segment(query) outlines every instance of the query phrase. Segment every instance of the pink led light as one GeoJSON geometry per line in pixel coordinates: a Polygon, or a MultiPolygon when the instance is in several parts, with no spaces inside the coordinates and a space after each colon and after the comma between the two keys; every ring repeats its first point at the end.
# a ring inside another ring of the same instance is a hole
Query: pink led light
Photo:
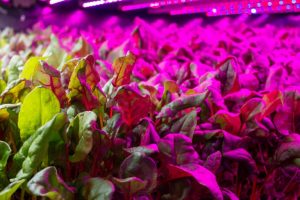
{"type": "Polygon", "coordinates": [[[160,6],[159,2],[153,2],[155,3],[150,3],[150,7],[152,8],[156,8],[160,6]]]}
{"type": "Polygon", "coordinates": [[[50,0],[49,4],[53,5],[54,4],[59,3],[64,1],[66,0],[50,0]]]}
{"type": "Polygon", "coordinates": [[[87,8],[87,7],[91,7],[105,4],[117,2],[122,0],[95,0],[97,1],[84,2],[82,5],[82,7],[87,8]]]}

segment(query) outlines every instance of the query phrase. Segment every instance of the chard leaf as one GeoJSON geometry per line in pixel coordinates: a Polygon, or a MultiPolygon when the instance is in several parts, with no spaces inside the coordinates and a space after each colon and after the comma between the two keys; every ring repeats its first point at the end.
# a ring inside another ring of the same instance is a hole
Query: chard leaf
{"type": "Polygon", "coordinates": [[[278,106],[283,105],[283,96],[282,92],[278,91],[279,90],[275,90],[271,92],[264,95],[263,94],[263,99],[262,97],[265,106],[263,110],[262,116],[260,117],[262,118],[269,115],[276,110],[278,106]]]}
{"type": "Polygon", "coordinates": [[[3,104],[1,105],[0,106],[0,122],[9,119],[9,114],[10,116],[8,109],[15,108],[19,107],[21,105],[19,104],[3,104]]]}
{"type": "Polygon", "coordinates": [[[238,91],[240,87],[238,75],[238,67],[236,58],[230,57],[228,58],[217,66],[218,70],[218,74],[216,75],[217,79],[221,81],[222,84],[221,85],[222,94],[226,95],[227,94],[233,92],[238,91]]]}
{"type": "Polygon", "coordinates": [[[195,164],[188,164],[181,166],[176,166],[171,164],[167,165],[167,166],[169,173],[169,180],[179,179],[181,178],[188,177],[192,177],[198,184],[207,188],[210,192],[213,198],[217,200],[223,200],[223,196],[214,174],[207,169],[199,165],[195,164]]]}
{"type": "Polygon", "coordinates": [[[0,102],[3,103],[15,103],[22,102],[24,97],[25,97],[29,89],[30,82],[26,80],[22,79],[18,79],[18,80],[13,81],[7,85],[7,86],[0,96],[0,102]]]}
{"type": "Polygon", "coordinates": [[[111,200],[113,196],[115,189],[114,185],[109,181],[102,178],[97,178],[91,178],[87,181],[85,183],[82,189],[82,194],[85,200],[111,200]]]}
{"type": "Polygon", "coordinates": [[[204,167],[210,170],[211,172],[216,173],[218,169],[221,165],[222,157],[222,155],[220,151],[217,151],[213,153],[208,156],[204,164],[204,167]]]}
{"type": "MultiPolygon", "coordinates": [[[[156,187],[157,181],[157,177],[158,173],[155,161],[151,158],[141,153],[136,152],[127,157],[122,163],[120,167],[119,176],[122,179],[133,178],[128,180],[131,182],[133,181],[138,183],[138,190],[142,190],[143,189],[150,192],[150,191],[156,187]]],[[[128,188],[123,188],[121,189],[125,190],[128,188]]],[[[133,188],[133,190],[137,190],[137,188],[133,188]]],[[[134,191],[128,191],[132,193],[134,191]]],[[[127,183],[129,181],[127,180],[126,180],[127,183]]]]}
{"type": "Polygon", "coordinates": [[[99,105],[99,102],[97,98],[93,93],[96,87],[100,80],[100,78],[95,68],[94,67],[95,62],[93,56],[89,55],[84,58],[79,60],[72,73],[68,86],[69,92],[67,95],[70,101],[79,101],[84,105],[87,110],[91,110],[95,108],[99,105]]]}
{"type": "Polygon", "coordinates": [[[287,141],[283,142],[278,148],[275,153],[275,160],[280,163],[287,161],[289,161],[296,158],[300,158],[300,138],[299,136],[295,134],[292,134],[287,137],[286,138],[287,141]],[[294,137],[295,136],[297,137],[294,137]]]}
{"type": "Polygon", "coordinates": [[[52,91],[57,97],[60,101],[61,105],[64,106],[67,100],[66,94],[64,89],[63,89],[60,77],[60,72],[56,69],[45,62],[44,63],[43,58],[39,57],[31,57],[25,64],[24,68],[20,76],[20,78],[24,78],[24,79],[32,81],[32,83],[36,86],[42,85],[47,88],[52,90],[52,91]]]}
{"type": "Polygon", "coordinates": [[[143,181],[143,180],[137,177],[128,177],[130,178],[121,179],[117,178],[113,178],[113,182],[120,188],[121,188],[123,192],[128,193],[131,195],[132,195],[140,191],[144,190],[147,186],[147,181],[143,181]]]}
{"type": "Polygon", "coordinates": [[[48,166],[50,167],[45,168],[37,173],[32,178],[27,184],[27,186],[31,193],[37,196],[47,197],[52,200],[61,199],[59,200],[64,200],[73,199],[74,195],[72,190],[63,180],[58,174],[56,168],[52,166],[48,166]]]}
{"type": "Polygon", "coordinates": [[[156,144],[159,142],[160,138],[151,119],[147,118],[143,118],[145,119],[142,119],[140,124],[133,129],[133,132],[139,134],[141,138],[140,144],[141,146],[151,144],[156,144]]]}
{"type": "Polygon", "coordinates": [[[0,173],[2,173],[5,169],[7,162],[7,161],[9,157],[11,152],[11,148],[10,147],[6,142],[2,141],[0,141],[0,173]]]}
{"type": "Polygon", "coordinates": [[[199,107],[206,98],[208,96],[209,92],[204,92],[199,94],[187,96],[179,98],[164,106],[162,108],[160,112],[157,116],[157,118],[168,117],[172,117],[178,113],[178,112],[187,108],[194,107],[199,107]]]}
{"type": "Polygon", "coordinates": [[[45,51],[43,55],[43,58],[44,56],[46,62],[58,69],[61,69],[64,63],[69,59],[68,55],[65,50],[62,49],[57,38],[53,35],[51,35],[51,42],[45,51]]]}
{"type": "Polygon", "coordinates": [[[5,142],[4,141],[0,141],[0,178],[1,182],[0,183],[0,190],[5,187],[8,182],[6,174],[6,167],[8,159],[11,153],[11,149],[9,145],[5,142]]]}
{"type": "Polygon", "coordinates": [[[170,131],[174,133],[181,133],[187,136],[192,139],[193,137],[194,132],[196,128],[197,122],[197,113],[194,109],[194,111],[192,111],[175,122],[174,123],[171,127],[171,129],[170,131]]]}
{"type": "Polygon", "coordinates": [[[147,155],[151,155],[152,154],[157,153],[159,152],[158,147],[156,144],[151,144],[147,145],[141,146],[129,148],[124,149],[126,152],[131,153],[139,153],[147,155]]]}
{"type": "Polygon", "coordinates": [[[95,128],[97,117],[95,113],[91,111],[87,111],[80,113],[71,121],[67,131],[68,137],[70,138],[71,144],[72,145],[77,145],[74,149],[74,154],[69,157],[70,161],[73,162],[78,162],[84,160],[85,158],[91,150],[93,146],[93,132],[95,128]]]}
{"type": "Polygon", "coordinates": [[[241,125],[240,115],[238,114],[227,112],[229,111],[220,110],[213,116],[212,117],[215,123],[220,125],[221,128],[226,131],[235,135],[238,135],[239,131],[240,131],[241,125]]]}
{"type": "Polygon", "coordinates": [[[1,191],[0,192],[0,199],[3,200],[10,200],[12,195],[13,195],[16,191],[25,181],[25,179],[21,179],[23,180],[19,180],[11,183],[1,191]]]}
{"type": "Polygon", "coordinates": [[[92,53],[91,51],[91,47],[83,37],[80,37],[74,46],[72,50],[72,54],[78,57],[83,57],[88,55],[92,53]]]}
{"type": "Polygon", "coordinates": [[[60,134],[61,129],[64,127],[66,120],[66,115],[63,113],[58,113],[49,121],[42,126],[32,135],[24,142],[21,148],[14,158],[14,162],[16,162],[16,165],[20,165],[22,162],[22,167],[14,180],[18,180],[30,177],[39,167],[43,161],[47,156],[49,145],[50,142],[56,140],[61,137],[60,134]]]}
{"type": "Polygon", "coordinates": [[[299,124],[300,116],[300,92],[296,90],[288,90],[284,92],[283,97],[283,106],[280,107],[275,114],[273,121],[275,126],[281,134],[287,135],[287,134],[291,133],[300,132],[300,122],[299,124]]]}
{"type": "Polygon", "coordinates": [[[153,112],[154,108],[149,95],[145,94],[141,94],[140,90],[138,89],[136,85],[126,85],[119,88],[115,97],[114,98],[121,110],[121,115],[124,122],[128,125],[133,125],[139,122],[139,120],[143,118],[148,116],[149,114],[153,112]]]}
{"type": "Polygon", "coordinates": [[[20,136],[23,141],[29,137],[40,127],[46,123],[51,119],[52,119],[54,115],[60,112],[60,104],[58,100],[51,90],[43,87],[38,87],[33,90],[26,96],[22,105],[21,106],[19,115],[18,126],[20,130],[20,136]]]}
{"type": "Polygon", "coordinates": [[[253,98],[249,100],[241,107],[240,111],[241,119],[244,121],[248,121],[257,117],[260,117],[262,112],[263,112],[264,104],[263,104],[261,99],[259,98],[253,98]]]}
{"type": "Polygon", "coordinates": [[[20,68],[23,64],[23,61],[21,57],[17,55],[14,55],[11,59],[6,69],[7,83],[9,83],[13,81],[18,79],[19,78],[20,68]]]}
{"type": "Polygon", "coordinates": [[[117,87],[131,83],[130,82],[130,76],[132,72],[136,59],[135,55],[130,52],[126,55],[127,56],[117,58],[113,63],[113,68],[115,72],[115,75],[113,80],[112,83],[115,87],[117,87]]]}
{"type": "Polygon", "coordinates": [[[161,153],[164,159],[164,161],[177,165],[181,165],[193,163],[198,163],[199,161],[199,157],[197,153],[193,147],[192,142],[190,138],[182,134],[169,134],[160,140],[160,141],[158,145],[160,153],[161,153]]]}
{"type": "Polygon", "coordinates": [[[223,158],[229,159],[235,161],[241,162],[245,164],[248,168],[250,172],[255,171],[256,169],[256,165],[255,160],[254,160],[249,152],[242,148],[238,148],[238,149],[233,150],[223,153],[223,158]]]}

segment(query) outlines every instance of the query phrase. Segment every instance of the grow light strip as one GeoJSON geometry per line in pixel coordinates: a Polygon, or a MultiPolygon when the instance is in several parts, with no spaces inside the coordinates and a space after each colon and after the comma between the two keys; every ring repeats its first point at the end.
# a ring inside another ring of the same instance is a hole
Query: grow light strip
{"type": "Polygon", "coordinates": [[[145,3],[139,3],[127,5],[122,6],[121,9],[123,11],[127,11],[143,9],[148,8],[156,8],[168,6],[175,5],[183,4],[188,3],[199,2],[199,0],[172,0],[174,1],[166,0],[157,1],[145,3]]]}
{"type": "Polygon", "coordinates": [[[105,4],[113,3],[123,1],[121,0],[97,0],[95,1],[85,2],[82,4],[82,8],[83,6],[84,8],[97,6],[105,4]]]}
{"type": "Polygon", "coordinates": [[[53,5],[54,4],[60,3],[66,1],[64,0],[50,0],[49,4],[53,5]]]}

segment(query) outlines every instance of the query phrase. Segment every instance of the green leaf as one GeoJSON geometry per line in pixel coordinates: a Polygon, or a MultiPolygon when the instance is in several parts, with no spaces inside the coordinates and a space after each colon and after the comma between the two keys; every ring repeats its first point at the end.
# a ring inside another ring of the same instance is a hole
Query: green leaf
{"type": "Polygon", "coordinates": [[[128,177],[130,178],[121,179],[117,178],[113,178],[113,182],[120,188],[125,192],[130,194],[131,195],[136,193],[140,191],[145,189],[147,186],[147,182],[137,177],[128,177]]]}
{"type": "Polygon", "coordinates": [[[64,127],[66,120],[66,115],[63,113],[58,113],[48,122],[37,130],[30,138],[26,140],[21,148],[14,158],[15,165],[19,166],[22,162],[22,169],[18,173],[14,180],[18,180],[30,177],[38,168],[47,156],[48,154],[49,142],[57,140],[60,136],[60,130],[64,127]]]}
{"type": "Polygon", "coordinates": [[[45,51],[43,55],[44,58],[45,56],[45,61],[52,66],[53,66],[58,69],[61,69],[63,65],[69,58],[68,54],[67,53],[64,49],[62,49],[57,38],[53,35],[51,35],[51,42],[45,51]]]}
{"type": "Polygon", "coordinates": [[[18,80],[13,81],[7,85],[7,86],[3,92],[1,93],[0,100],[1,103],[13,103],[22,102],[27,93],[30,88],[29,89],[30,82],[26,80],[22,79],[18,79],[18,80]]]}
{"type": "Polygon", "coordinates": [[[33,85],[36,86],[42,85],[47,88],[52,90],[52,91],[57,97],[59,99],[62,106],[66,104],[67,100],[66,94],[61,82],[61,78],[60,73],[58,70],[44,62],[42,57],[31,57],[25,64],[24,68],[20,76],[20,78],[24,78],[24,79],[32,81],[33,85]]]}
{"type": "Polygon", "coordinates": [[[9,157],[11,152],[11,148],[10,147],[6,142],[2,141],[0,141],[0,173],[5,169],[7,162],[7,161],[9,157]]]}
{"type": "Polygon", "coordinates": [[[49,199],[56,200],[65,200],[74,199],[74,195],[72,190],[62,179],[57,173],[56,167],[50,166],[38,172],[27,184],[28,189],[35,195],[38,196],[48,197],[49,199]]]}
{"type": "Polygon", "coordinates": [[[71,158],[69,158],[71,162],[78,162],[83,160],[88,154],[91,150],[93,145],[93,129],[96,123],[97,117],[97,116],[94,112],[90,111],[86,111],[86,112],[79,113],[71,122],[68,128],[67,133],[70,138],[70,141],[72,141],[72,144],[76,144],[75,151],[74,149],[74,154],[69,157],[71,158]]]}
{"type": "Polygon", "coordinates": [[[20,130],[20,136],[23,141],[33,134],[37,129],[46,123],[51,119],[52,119],[54,115],[60,112],[60,104],[56,97],[51,90],[41,87],[37,87],[28,94],[25,98],[20,110],[19,117],[18,126],[20,130]]]}
{"type": "Polygon", "coordinates": [[[11,59],[6,69],[7,83],[9,83],[13,81],[18,79],[20,71],[19,68],[22,67],[23,63],[23,62],[22,58],[18,55],[14,55],[11,59]]]}
{"type": "Polygon", "coordinates": [[[94,63],[95,63],[93,56],[90,55],[86,57],[79,60],[76,65],[73,71],[72,72],[68,86],[69,93],[67,95],[70,101],[72,102],[76,101],[80,101],[85,107],[87,110],[91,110],[98,106],[99,102],[98,98],[97,100],[97,95],[93,93],[96,87],[100,80],[98,73],[94,67],[94,63]]]}
{"type": "Polygon", "coordinates": [[[8,119],[9,117],[9,113],[8,109],[15,108],[19,107],[21,105],[19,104],[4,104],[0,105],[0,121],[3,121],[8,119]]]}
{"type": "Polygon", "coordinates": [[[16,181],[11,183],[5,188],[0,192],[0,199],[3,200],[10,200],[11,198],[11,197],[16,190],[24,183],[25,179],[21,179],[23,180],[16,181]]]}
{"type": "Polygon", "coordinates": [[[89,200],[108,200],[112,199],[113,194],[115,190],[115,189],[114,185],[109,181],[102,178],[90,178],[85,184],[82,190],[82,192],[84,199],[89,200]]]}
{"type": "Polygon", "coordinates": [[[11,153],[11,149],[9,145],[5,142],[4,141],[0,141],[0,181],[1,179],[0,185],[0,189],[2,189],[6,185],[8,181],[6,175],[6,167],[7,161],[11,153]]]}
{"type": "Polygon", "coordinates": [[[163,107],[162,108],[160,112],[157,116],[157,118],[169,117],[173,117],[174,116],[180,111],[188,108],[195,107],[199,107],[205,99],[206,99],[210,92],[206,91],[207,92],[199,93],[200,94],[191,95],[179,98],[166,105],[163,107]]]}
{"type": "MultiPolygon", "coordinates": [[[[119,180],[119,182],[129,182],[130,185],[133,184],[137,185],[129,190],[125,187],[122,188],[125,192],[134,193],[133,191],[142,190],[142,189],[151,192],[151,190],[155,188],[157,184],[157,180],[158,172],[155,161],[150,157],[149,157],[142,153],[136,152],[126,158],[122,163],[120,167],[119,176],[119,177],[124,180],[119,180]],[[126,179],[128,178],[133,178],[131,179],[126,179]],[[131,182],[133,181],[134,183],[131,182]]],[[[126,184],[122,186],[128,186],[128,184],[126,184]]]]}
{"type": "Polygon", "coordinates": [[[2,93],[5,89],[7,85],[6,82],[2,79],[0,79],[0,93],[2,93]]]}

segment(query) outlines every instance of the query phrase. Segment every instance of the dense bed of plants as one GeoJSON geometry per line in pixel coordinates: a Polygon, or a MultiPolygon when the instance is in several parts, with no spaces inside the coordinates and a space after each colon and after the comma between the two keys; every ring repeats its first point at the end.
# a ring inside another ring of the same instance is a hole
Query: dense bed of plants
{"type": "Polygon", "coordinates": [[[117,24],[97,29],[81,30],[57,27],[43,29],[35,28],[25,33],[14,33],[11,29],[1,30],[0,45],[1,71],[0,90],[0,199],[86,199],[150,199],[176,200],[181,199],[232,199],[297,199],[300,195],[300,57],[300,29],[279,29],[270,25],[260,28],[236,18],[222,20],[206,26],[199,21],[192,21],[183,26],[157,21],[150,24],[137,18],[133,28],[124,28],[117,24]]]}

